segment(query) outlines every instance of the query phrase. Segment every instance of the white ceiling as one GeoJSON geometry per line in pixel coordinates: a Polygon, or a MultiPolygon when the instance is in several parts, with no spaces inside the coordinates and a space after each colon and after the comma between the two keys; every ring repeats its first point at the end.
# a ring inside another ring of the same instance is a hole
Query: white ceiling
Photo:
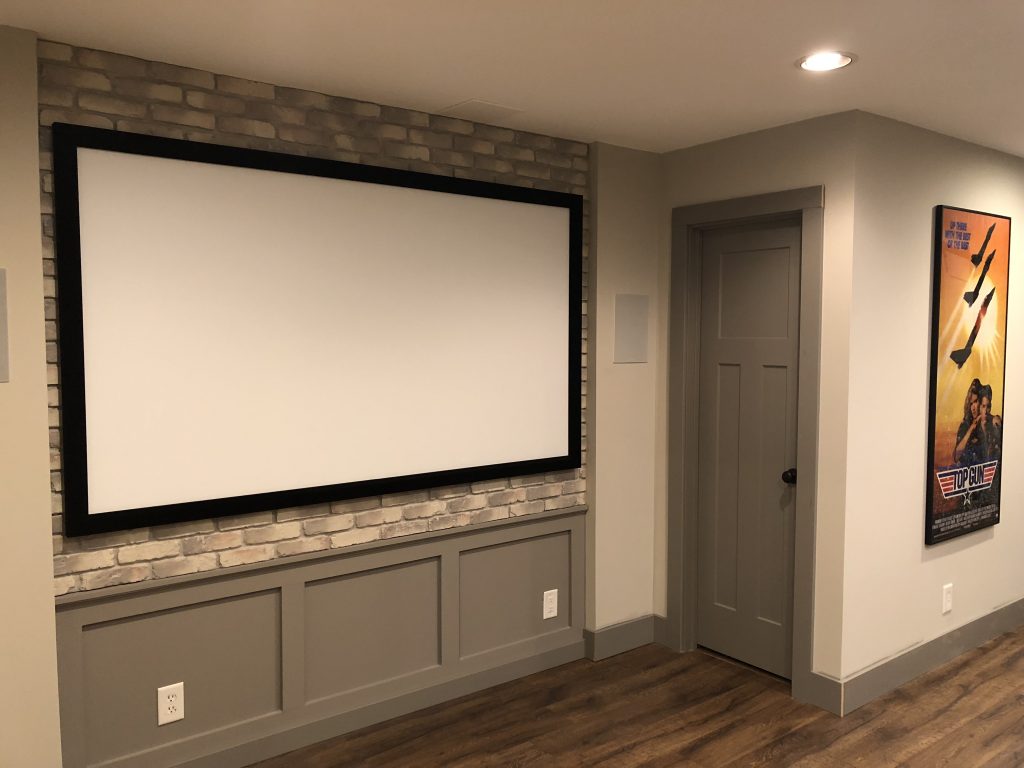
{"type": "Polygon", "coordinates": [[[522,111],[501,121],[507,126],[586,141],[602,141],[646,150],[665,151],[836,111],[863,109],[1024,156],[1024,2],[1018,0],[503,0],[35,0],[0,0],[0,23],[36,30],[44,38],[245,77],[432,112],[473,98],[522,111]],[[830,74],[808,74],[794,67],[796,58],[823,47],[855,52],[859,59],[851,68],[830,74]]]}

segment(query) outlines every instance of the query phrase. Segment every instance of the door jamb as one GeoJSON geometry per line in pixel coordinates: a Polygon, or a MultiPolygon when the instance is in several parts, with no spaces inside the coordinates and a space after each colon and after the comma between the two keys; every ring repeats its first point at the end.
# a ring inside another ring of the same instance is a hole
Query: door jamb
{"type": "Polygon", "coordinates": [[[796,490],[794,538],[792,696],[837,712],[840,705],[831,681],[813,672],[813,614],[821,319],[824,187],[818,186],[676,208],[672,212],[672,249],[670,303],[668,421],[668,527],[667,644],[679,652],[696,648],[697,564],[697,483],[700,298],[700,232],[712,227],[792,214],[801,223],[801,244],[797,462],[801,478],[796,490]]]}

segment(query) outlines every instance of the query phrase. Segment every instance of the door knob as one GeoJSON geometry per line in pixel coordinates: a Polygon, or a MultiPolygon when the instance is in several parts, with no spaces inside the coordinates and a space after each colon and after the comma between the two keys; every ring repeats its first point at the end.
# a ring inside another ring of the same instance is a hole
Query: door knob
{"type": "Polygon", "coordinates": [[[797,469],[794,467],[786,470],[781,474],[781,481],[788,485],[795,485],[797,481],[797,469]]]}

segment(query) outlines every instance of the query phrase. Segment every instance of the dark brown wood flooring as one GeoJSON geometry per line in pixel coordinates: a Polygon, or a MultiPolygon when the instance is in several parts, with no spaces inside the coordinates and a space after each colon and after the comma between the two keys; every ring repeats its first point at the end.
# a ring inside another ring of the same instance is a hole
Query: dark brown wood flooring
{"type": "Polygon", "coordinates": [[[786,682],[701,651],[678,655],[654,644],[601,662],[579,661],[305,748],[258,764],[258,768],[410,767],[545,766],[628,766],[696,768],[737,768],[741,766],[790,766],[834,768],[902,766],[926,768],[1024,767],[1024,630],[1002,636],[843,718],[791,700],[786,682]]]}

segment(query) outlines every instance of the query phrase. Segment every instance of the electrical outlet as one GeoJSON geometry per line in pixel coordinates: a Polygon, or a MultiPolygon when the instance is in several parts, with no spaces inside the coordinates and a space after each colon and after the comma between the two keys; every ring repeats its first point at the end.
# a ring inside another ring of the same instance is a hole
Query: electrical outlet
{"type": "Polygon", "coordinates": [[[558,590],[554,589],[543,592],[543,619],[548,619],[557,617],[558,613],[558,590]]]}
{"type": "Polygon", "coordinates": [[[942,586],[942,613],[946,614],[951,612],[953,608],[953,583],[949,583],[942,586]]]}
{"type": "Polygon", "coordinates": [[[158,727],[185,718],[183,681],[174,684],[161,687],[157,689],[157,701],[158,727]]]}

